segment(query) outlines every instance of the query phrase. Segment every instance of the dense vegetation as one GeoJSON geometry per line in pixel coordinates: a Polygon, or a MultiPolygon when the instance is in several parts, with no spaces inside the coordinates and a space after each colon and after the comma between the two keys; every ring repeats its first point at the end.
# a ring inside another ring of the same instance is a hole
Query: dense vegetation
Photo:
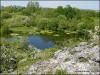
{"type": "MultiPolygon", "coordinates": [[[[83,10],[76,8],[72,7],[69,5],[68,5],[65,7],[59,6],[56,8],[42,8],[40,7],[38,2],[29,2],[27,5],[27,7],[15,6],[13,6],[1,7],[0,12],[1,10],[1,14],[0,19],[1,20],[0,29],[1,37],[3,37],[12,33],[23,34],[34,34],[41,33],[41,31],[45,31],[48,33],[53,32],[57,33],[72,34],[76,34],[79,36],[83,35],[84,36],[88,36],[90,29],[93,33],[95,26],[99,26],[99,12],[97,12],[93,10],[83,10]]],[[[0,65],[1,69],[0,71],[1,73],[6,72],[4,73],[9,72],[9,69],[13,67],[15,71],[18,71],[22,70],[26,69],[26,65],[29,65],[34,62],[38,60],[41,60],[48,59],[43,56],[42,55],[45,54],[45,51],[37,55],[41,55],[40,56],[37,57],[37,59],[33,59],[32,55],[34,54],[34,50],[32,50],[20,48],[18,44],[20,44],[18,41],[16,44],[12,43],[10,44],[1,40],[0,39],[1,52],[1,56],[0,60],[1,66],[0,65]],[[26,61],[26,63],[23,62],[26,61]],[[24,61],[21,61],[22,60],[24,61]]],[[[46,55],[46,57],[50,58],[56,50],[57,49],[49,49],[51,50],[47,50],[47,53],[50,55],[46,55]]]]}
{"type": "Polygon", "coordinates": [[[35,28],[39,30],[47,30],[59,32],[75,32],[80,34],[84,34],[86,31],[87,30],[93,30],[95,25],[98,25],[99,19],[98,21],[99,16],[99,12],[97,12],[93,10],[83,10],[76,8],[74,8],[69,5],[68,5],[65,7],[59,6],[56,8],[41,8],[39,5],[39,3],[29,2],[27,6],[27,7],[14,6],[2,7],[1,10],[1,21],[2,19],[1,28],[1,33],[6,35],[6,31],[7,33],[12,32],[8,29],[11,29],[13,33],[14,32],[18,32],[22,33],[24,29],[22,31],[21,28],[24,27],[28,27],[27,29],[31,27],[35,28]],[[21,27],[18,29],[17,28],[17,27],[21,27]],[[17,29],[16,31],[13,30],[17,29]],[[16,29],[13,29],[14,28],[16,29]]]}

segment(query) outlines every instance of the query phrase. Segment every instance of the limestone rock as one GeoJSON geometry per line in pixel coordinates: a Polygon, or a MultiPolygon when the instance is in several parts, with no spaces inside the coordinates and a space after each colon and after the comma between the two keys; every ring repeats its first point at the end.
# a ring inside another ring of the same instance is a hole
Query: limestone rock
{"type": "Polygon", "coordinates": [[[58,51],[54,53],[54,57],[48,61],[43,61],[35,63],[31,66],[27,72],[27,73],[31,74],[35,73],[33,74],[47,74],[48,72],[52,72],[54,74],[57,69],[61,69],[66,71],[67,73],[72,74],[81,74],[85,75],[83,74],[88,75],[86,74],[93,75],[98,75],[100,73],[99,70],[100,70],[99,67],[100,60],[99,55],[99,45],[96,45],[92,46],[94,45],[90,43],[89,45],[87,42],[81,42],[80,44],[72,48],[63,48],[63,49],[58,51]]]}

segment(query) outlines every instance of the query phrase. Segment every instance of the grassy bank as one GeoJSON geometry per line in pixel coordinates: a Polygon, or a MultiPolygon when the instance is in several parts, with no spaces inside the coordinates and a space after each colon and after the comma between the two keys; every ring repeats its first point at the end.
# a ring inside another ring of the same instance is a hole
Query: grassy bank
{"type": "Polygon", "coordinates": [[[11,43],[4,40],[1,40],[1,44],[2,44],[1,48],[2,52],[1,50],[1,56],[4,60],[2,61],[1,62],[4,69],[1,70],[5,72],[2,73],[7,73],[9,69],[9,65],[10,66],[14,65],[13,66],[12,68],[14,69],[14,73],[16,74],[20,74],[25,72],[30,66],[31,65],[36,62],[39,61],[47,60],[53,57],[54,52],[60,49],[56,48],[51,48],[43,50],[42,50],[39,52],[33,48],[32,49],[28,48],[21,48],[21,46],[22,42],[11,43]],[[10,60],[11,57],[13,60],[10,60]],[[9,61],[5,61],[6,60],[4,59],[8,60],[9,61]],[[8,57],[3,56],[5,55],[8,57]],[[8,63],[6,65],[5,63],[6,63],[8,63]],[[8,69],[6,68],[7,66],[8,68],[8,69]],[[7,62],[12,62],[10,63],[7,62]],[[4,64],[3,62],[4,62],[5,62],[4,64]],[[14,62],[16,63],[13,63],[14,62]]]}

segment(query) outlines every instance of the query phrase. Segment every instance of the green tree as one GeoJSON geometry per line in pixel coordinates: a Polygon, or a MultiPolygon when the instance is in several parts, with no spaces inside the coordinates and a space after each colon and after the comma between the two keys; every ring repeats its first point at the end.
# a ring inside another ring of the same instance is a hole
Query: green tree
{"type": "Polygon", "coordinates": [[[39,29],[47,29],[47,25],[48,21],[47,18],[43,18],[39,19],[37,26],[39,29]]]}
{"type": "Polygon", "coordinates": [[[7,20],[6,20],[5,24],[8,24],[8,26],[13,27],[17,27],[26,26],[30,26],[32,23],[32,19],[31,21],[30,17],[21,15],[17,15],[13,17],[7,20]]]}
{"type": "Polygon", "coordinates": [[[49,30],[57,31],[58,27],[58,20],[56,18],[53,18],[49,19],[47,26],[49,30]]]}
{"type": "Polygon", "coordinates": [[[29,1],[26,8],[25,8],[21,11],[22,15],[23,15],[23,14],[27,16],[31,16],[32,14],[33,13],[34,13],[40,9],[39,7],[39,3],[37,2],[35,2],[31,0],[32,1],[29,1]]]}
{"type": "Polygon", "coordinates": [[[83,19],[82,19],[80,23],[78,23],[78,28],[81,29],[88,29],[86,30],[94,29],[95,25],[94,26],[94,21],[91,17],[87,17],[83,19]]]}
{"type": "Polygon", "coordinates": [[[32,0],[28,2],[27,7],[27,11],[31,12],[35,12],[39,7],[39,3],[37,2],[33,2],[32,0]]]}
{"type": "Polygon", "coordinates": [[[65,31],[67,27],[66,24],[67,24],[66,21],[67,20],[60,20],[58,23],[58,29],[59,31],[63,31],[64,33],[64,29],[65,31]]]}
{"type": "Polygon", "coordinates": [[[64,9],[65,16],[69,19],[71,19],[76,15],[76,11],[74,7],[73,9],[70,5],[67,5],[64,9]]]}
{"type": "Polygon", "coordinates": [[[58,6],[56,10],[57,13],[61,15],[64,15],[64,10],[62,6],[58,6]]]}
{"type": "Polygon", "coordinates": [[[1,18],[4,19],[11,18],[12,16],[9,12],[3,11],[5,12],[1,12],[1,18]]]}

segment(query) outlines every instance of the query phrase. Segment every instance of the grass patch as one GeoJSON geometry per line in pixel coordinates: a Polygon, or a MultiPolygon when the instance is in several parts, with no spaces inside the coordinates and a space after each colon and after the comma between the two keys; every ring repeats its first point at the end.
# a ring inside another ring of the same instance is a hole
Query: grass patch
{"type": "Polygon", "coordinates": [[[60,69],[61,70],[56,70],[55,75],[79,75],[77,74],[70,74],[65,71],[60,69]]]}
{"type": "Polygon", "coordinates": [[[37,28],[35,27],[27,27],[23,26],[25,27],[18,27],[10,28],[10,31],[11,29],[13,33],[24,34],[35,34],[37,30],[37,28]]]}
{"type": "Polygon", "coordinates": [[[22,74],[25,73],[29,67],[34,63],[38,61],[48,60],[53,57],[54,52],[58,50],[57,48],[49,48],[49,49],[46,49],[40,52],[37,52],[35,53],[33,52],[33,53],[32,52],[29,54],[29,52],[26,52],[25,53],[24,52],[23,53],[21,52],[20,54],[17,54],[19,56],[19,58],[17,57],[18,59],[20,58],[20,61],[18,62],[18,64],[17,64],[17,69],[15,70],[15,73],[17,73],[17,74],[22,74]],[[33,57],[33,54],[35,54],[35,57],[33,57]],[[21,59],[20,57],[22,57],[21,59]],[[22,54],[22,55],[21,55],[22,54]],[[23,56],[24,56],[24,57],[23,56]]]}
{"type": "Polygon", "coordinates": [[[16,33],[21,34],[53,34],[55,32],[48,30],[39,30],[35,27],[29,27],[23,26],[25,27],[16,27],[10,28],[11,31],[16,34],[16,33]]]}
{"type": "Polygon", "coordinates": [[[37,59],[37,58],[41,60],[47,60],[53,57],[54,52],[55,52],[59,49],[57,48],[48,48],[50,49],[46,49],[42,51],[37,53],[35,59],[37,59]]]}

